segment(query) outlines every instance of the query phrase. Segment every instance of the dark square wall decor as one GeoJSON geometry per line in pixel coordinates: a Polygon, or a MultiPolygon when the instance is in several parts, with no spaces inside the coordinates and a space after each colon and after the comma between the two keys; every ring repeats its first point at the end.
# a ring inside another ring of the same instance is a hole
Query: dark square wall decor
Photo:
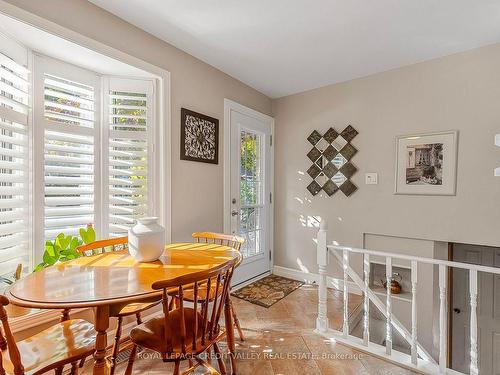
{"type": "Polygon", "coordinates": [[[311,150],[306,155],[312,163],[311,167],[306,171],[313,180],[307,187],[310,193],[314,196],[323,190],[328,196],[331,196],[340,190],[348,197],[358,189],[350,180],[357,170],[351,160],[358,150],[350,143],[359,133],[350,125],[339,133],[335,129],[329,128],[322,136],[316,129],[306,138],[312,146],[311,150]]]}
{"type": "Polygon", "coordinates": [[[180,159],[207,163],[218,164],[218,150],[219,120],[184,108],[181,108],[181,134],[180,159]]]}

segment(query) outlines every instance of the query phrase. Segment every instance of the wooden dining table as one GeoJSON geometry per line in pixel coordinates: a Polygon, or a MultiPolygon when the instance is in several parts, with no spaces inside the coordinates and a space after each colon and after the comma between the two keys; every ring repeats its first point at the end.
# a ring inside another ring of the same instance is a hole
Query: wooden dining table
{"type": "MultiPolygon", "coordinates": [[[[94,326],[97,333],[95,348],[93,373],[97,375],[108,374],[109,366],[106,360],[107,334],[110,319],[127,304],[162,298],[160,292],[154,290],[150,287],[154,281],[171,279],[188,274],[217,267],[241,256],[239,252],[229,247],[215,244],[197,243],[173,243],[166,246],[164,254],[157,261],[141,263],[135,260],[126,250],[104,253],[63,262],[31,274],[19,280],[8,290],[6,295],[14,305],[31,308],[52,309],[85,308],[94,308],[94,326]]],[[[224,308],[225,322],[229,355],[235,374],[234,351],[234,333],[228,295],[224,308]]]]}

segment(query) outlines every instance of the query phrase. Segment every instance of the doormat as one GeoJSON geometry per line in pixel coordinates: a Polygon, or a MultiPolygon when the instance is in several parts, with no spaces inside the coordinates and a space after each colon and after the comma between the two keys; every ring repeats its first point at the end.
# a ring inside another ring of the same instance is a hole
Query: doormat
{"type": "Polygon", "coordinates": [[[303,282],[274,275],[269,275],[242,288],[232,293],[233,296],[264,307],[268,308],[291,293],[292,292],[300,287],[304,284],[303,282]]]}
{"type": "MultiPolygon", "coordinates": [[[[116,359],[116,364],[120,364],[128,361],[130,357],[132,349],[132,347],[129,347],[124,350],[119,352],[116,359]]],[[[136,352],[136,356],[144,350],[142,347],[138,346],[136,352]]]]}

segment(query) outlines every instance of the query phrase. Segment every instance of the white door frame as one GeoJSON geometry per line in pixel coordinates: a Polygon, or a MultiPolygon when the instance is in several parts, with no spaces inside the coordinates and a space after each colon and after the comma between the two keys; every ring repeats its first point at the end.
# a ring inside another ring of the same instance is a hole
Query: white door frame
{"type": "Polygon", "coordinates": [[[230,134],[231,126],[231,110],[252,117],[269,125],[271,129],[271,137],[272,143],[270,149],[270,183],[271,201],[269,207],[269,226],[270,266],[270,270],[273,270],[274,258],[274,203],[275,199],[274,188],[274,145],[275,141],[274,132],[274,118],[240,104],[228,99],[224,99],[224,119],[223,142],[223,173],[224,177],[223,196],[223,227],[224,233],[231,234],[231,181],[230,175],[231,167],[231,138],[230,134]]]}

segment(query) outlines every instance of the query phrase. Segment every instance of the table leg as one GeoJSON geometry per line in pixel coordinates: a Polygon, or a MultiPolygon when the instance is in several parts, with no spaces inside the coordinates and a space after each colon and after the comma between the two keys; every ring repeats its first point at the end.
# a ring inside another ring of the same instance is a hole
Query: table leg
{"type": "Polygon", "coordinates": [[[236,375],[237,372],[236,367],[235,350],[234,333],[234,329],[232,319],[231,308],[231,304],[229,294],[228,295],[225,302],[224,309],[226,336],[228,350],[229,358],[230,356],[232,375],[236,375]]]}
{"type": "Polygon", "coordinates": [[[95,315],[94,326],[97,333],[95,348],[94,359],[94,364],[93,375],[105,375],[109,374],[109,367],[106,359],[107,337],[107,330],[109,327],[109,305],[103,305],[95,308],[95,315]]]}

